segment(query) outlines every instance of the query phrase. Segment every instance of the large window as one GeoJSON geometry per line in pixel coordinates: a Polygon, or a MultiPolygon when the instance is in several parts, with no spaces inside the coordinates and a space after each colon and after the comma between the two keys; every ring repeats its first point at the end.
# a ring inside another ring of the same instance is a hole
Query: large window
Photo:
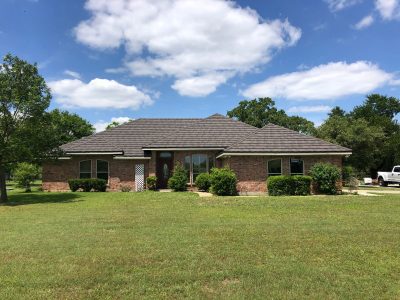
{"type": "Polygon", "coordinates": [[[108,181],[109,175],[109,165],[108,161],[101,160],[97,160],[96,173],[97,171],[97,178],[106,180],[107,181],[108,181]]]}
{"type": "Polygon", "coordinates": [[[303,160],[299,159],[290,159],[290,174],[293,175],[303,175],[304,173],[304,164],[303,160]]]}
{"type": "Polygon", "coordinates": [[[205,154],[192,154],[194,155],[189,155],[185,157],[184,163],[184,167],[187,172],[188,176],[188,179],[189,183],[194,183],[196,179],[197,176],[202,173],[207,173],[209,172],[211,168],[213,168],[215,164],[215,160],[214,156],[209,156],[205,154]]]}
{"type": "Polygon", "coordinates": [[[91,160],[84,160],[86,161],[81,161],[79,164],[79,178],[91,178],[91,160]]]}
{"type": "Polygon", "coordinates": [[[268,176],[277,176],[282,174],[282,163],[281,159],[276,159],[272,160],[269,160],[268,163],[268,176]]]}

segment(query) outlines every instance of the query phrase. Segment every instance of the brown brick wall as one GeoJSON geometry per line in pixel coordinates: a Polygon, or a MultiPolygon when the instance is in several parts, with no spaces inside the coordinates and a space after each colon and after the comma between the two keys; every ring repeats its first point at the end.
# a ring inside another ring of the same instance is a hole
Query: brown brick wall
{"type": "Polygon", "coordinates": [[[145,164],[145,179],[149,174],[149,167],[150,163],[149,160],[116,160],[111,156],[75,156],[68,160],[58,160],[54,162],[48,162],[43,164],[43,189],[46,191],[69,191],[68,179],[79,178],[79,162],[88,159],[92,160],[92,177],[96,178],[96,160],[101,159],[109,162],[109,185],[108,190],[112,191],[116,191],[120,190],[122,186],[129,186],[133,191],[135,187],[135,164],[145,164]]]}
{"type": "MultiPolygon", "coordinates": [[[[262,156],[232,156],[227,158],[222,159],[222,165],[231,168],[236,173],[238,180],[237,188],[239,193],[245,193],[254,192],[263,193],[267,192],[266,181],[268,175],[267,172],[267,164],[268,160],[278,159],[282,159],[282,175],[290,175],[290,157],[262,156]]],[[[326,162],[331,163],[341,168],[342,166],[342,156],[293,156],[292,158],[304,159],[304,164],[305,174],[307,174],[313,165],[318,162],[326,162]]]]}

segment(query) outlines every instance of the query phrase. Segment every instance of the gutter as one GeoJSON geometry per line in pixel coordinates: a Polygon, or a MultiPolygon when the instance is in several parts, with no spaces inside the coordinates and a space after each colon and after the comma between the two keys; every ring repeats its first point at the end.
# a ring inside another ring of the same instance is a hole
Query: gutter
{"type": "Polygon", "coordinates": [[[298,152],[288,152],[282,153],[272,152],[273,153],[262,152],[258,153],[254,152],[235,152],[229,153],[223,153],[217,156],[216,158],[226,157],[233,156],[323,156],[327,155],[331,156],[335,155],[340,156],[348,156],[352,154],[352,152],[313,152],[315,153],[309,152],[304,153],[298,152]]]}

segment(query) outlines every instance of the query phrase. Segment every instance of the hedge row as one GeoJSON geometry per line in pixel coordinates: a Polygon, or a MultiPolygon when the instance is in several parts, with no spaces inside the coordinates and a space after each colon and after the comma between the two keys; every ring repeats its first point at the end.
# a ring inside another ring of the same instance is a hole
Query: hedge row
{"type": "Polygon", "coordinates": [[[301,195],[303,196],[311,194],[311,186],[312,178],[309,176],[285,176],[277,176],[269,177],[267,181],[268,191],[269,195],[273,196],[292,195],[301,195]]]}
{"type": "Polygon", "coordinates": [[[74,192],[78,191],[80,189],[85,192],[95,191],[96,192],[105,192],[107,188],[107,181],[103,179],[97,179],[92,178],[88,179],[72,179],[68,180],[68,183],[71,191],[74,192]]]}

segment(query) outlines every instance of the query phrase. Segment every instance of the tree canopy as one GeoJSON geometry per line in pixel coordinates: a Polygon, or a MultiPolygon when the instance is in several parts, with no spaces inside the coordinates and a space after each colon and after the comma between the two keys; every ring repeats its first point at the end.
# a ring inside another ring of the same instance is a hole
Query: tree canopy
{"type": "Polygon", "coordinates": [[[315,134],[315,130],[314,123],[302,117],[296,116],[288,116],[284,110],[280,110],[276,108],[275,103],[271,98],[259,98],[257,99],[241,101],[237,107],[227,112],[228,116],[256,127],[260,128],[270,123],[278,125],[300,132],[307,134],[315,134]]]}
{"type": "Polygon", "coordinates": [[[15,56],[7,54],[0,65],[0,202],[4,202],[8,199],[5,184],[5,170],[9,170],[11,165],[22,162],[37,163],[45,159],[56,157],[60,152],[56,150],[61,144],[92,133],[93,129],[90,124],[83,120],[79,116],[56,110],[49,113],[47,110],[50,104],[51,93],[43,77],[38,72],[37,64],[31,64],[15,56]]]}

